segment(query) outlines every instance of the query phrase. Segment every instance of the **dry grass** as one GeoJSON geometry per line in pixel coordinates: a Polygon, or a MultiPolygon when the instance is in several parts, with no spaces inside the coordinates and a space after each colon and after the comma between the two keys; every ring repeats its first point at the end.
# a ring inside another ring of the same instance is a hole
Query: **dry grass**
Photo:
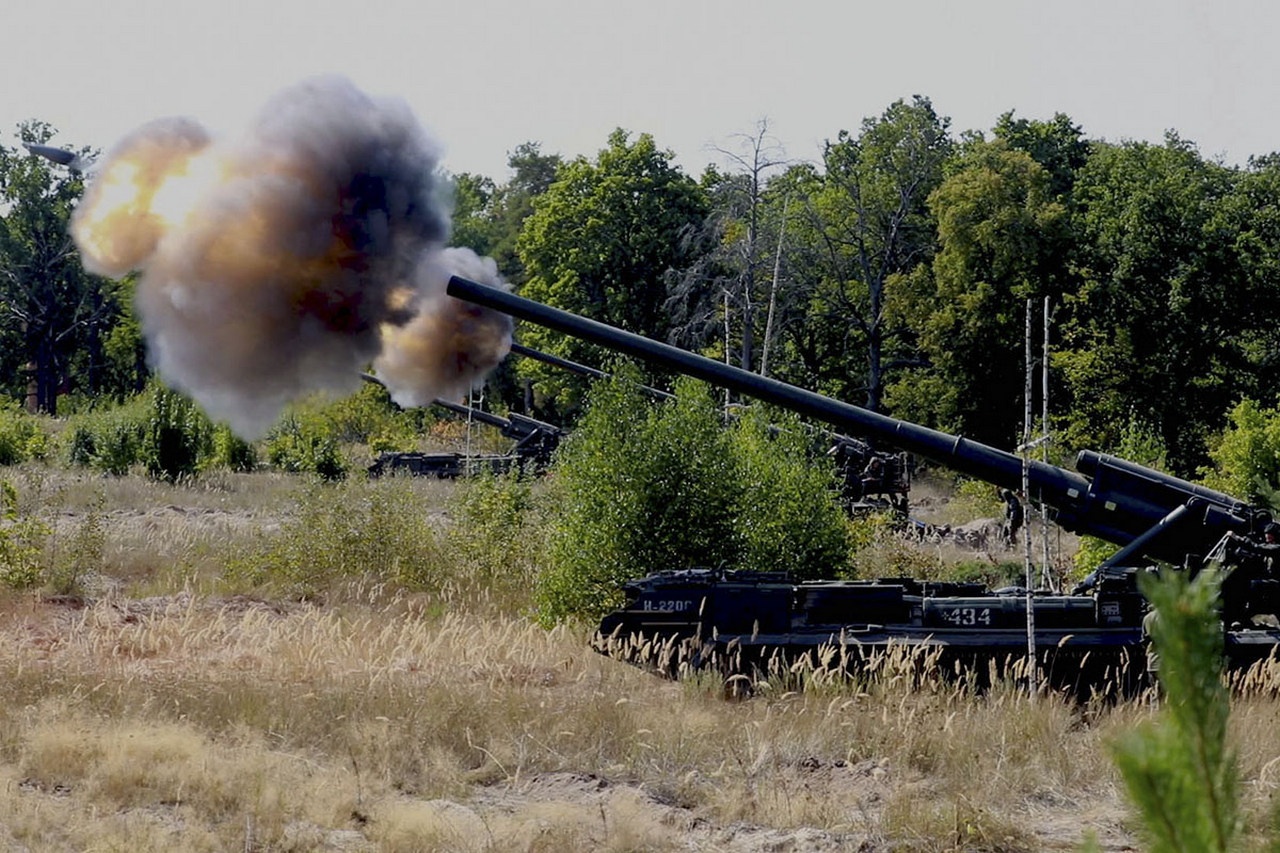
{"type": "Polygon", "coordinates": [[[128,838],[135,849],[229,849],[301,849],[330,836],[389,850],[683,849],[690,832],[736,850],[732,837],[809,832],[820,849],[839,849],[851,839],[893,839],[917,849],[1038,849],[1046,843],[1027,819],[1046,802],[1075,813],[1113,798],[1113,778],[1099,744],[1129,711],[1109,711],[1085,725],[1077,708],[1003,689],[977,700],[956,689],[919,692],[872,684],[860,691],[814,690],[726,703],[712,684],[666,682],[586,652],[583,633],[563,628],[548,632],[522,619],[484,620],[456,612],[425,620],[413,600],[396,600],[377,608],[283,607],[175,596],[160,600],[103,602],[82,610],[54,609],[26,598],[9,601],[0,664],[6,695],[0,714],[0,774],[5,778],[7,829],[19,842],[40,849],[105,849],[128,838]]]}
{"type": "MultiPolygon", "coordinates": [[[[752,699],[726,701],[722,682],[707,675],[670,682],[591,653],[583,628],[541,629],[524,616],[511,588],[488,600],[465,582],[476,558],[457,556],[450,582],[409,591],[369,572],[342,579],[344,592],[307,603],[221,583],[222,562],[290,525],[300,490],[290,479],[255,475],[175,487],[136,480],[45,482],[45,511],[67,538],[95,511],[107,521],[102,592],[85,605],[11,592],[0,600],[0,848],[40,850],[612,850],[1019,850],[1074,849],[1091,829],[1105,850],[1133,844],[1105,745],[1152,710],[1143,702],[1085,707],[1000,685],[979,696],[945,680],[918,685],[887,664],[882,677],[855,682],[832,678],[758,684],[752,699]]],[[[1258,676],[1238,703],[1232,733],[1240,747],[1252,828],[1263,826],[1280,773],[1273,677],[1258,676]]],[[[450,483],[406,481],[351,488],[412,489],[426,523],[447,532],[454,507],[450,483]]]]}

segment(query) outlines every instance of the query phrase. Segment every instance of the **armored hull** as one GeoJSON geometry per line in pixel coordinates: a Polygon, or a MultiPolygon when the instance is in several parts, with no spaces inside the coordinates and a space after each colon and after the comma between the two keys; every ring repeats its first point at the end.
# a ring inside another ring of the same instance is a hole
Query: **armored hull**
{"type": "MultiPolygon", "coordinates": [[[[868,581],[815,581],[792,583],[785,574],[700,570],[660,572],[626,584],[626,604],[603,619],[594,643],[599,652],[673,675],[688,669],[712,668],[725,675],[841,669],[856,673],[895,653],[925,669],[946,674],[961,673],[982,683],[994,676],[1023,672],[1033,647],[1041,675],[1052,687],[1085,697],[1095,691],[1131,691],[1145,683],[1146,645],[1142,623],[1146,607],[1131,570],[1110,573],[1091,595],[1031,594],[1034,644],[1028,644],[1028,597],[1023,589],[990,590],[981,585],[886,578],[868,581]]],[[[1226,654],[1232,667],[1246,667],[1273,654],[1280,631],[1238,628],[1224,632],[1226,654]]]]}

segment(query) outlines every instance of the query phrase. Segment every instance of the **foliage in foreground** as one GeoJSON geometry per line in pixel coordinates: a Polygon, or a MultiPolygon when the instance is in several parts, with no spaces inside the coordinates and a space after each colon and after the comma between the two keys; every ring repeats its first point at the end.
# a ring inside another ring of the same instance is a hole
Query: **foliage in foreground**
{"type": "Polygon", "coordinates": [[[0,586],[18,590],[40,588],[57,595],[75,595],[83,592],[82,585],[85,578],[102,570],[105,542],[101,494],[95,497],[84,514],[59,537],[42,512],[41,504],[48,496],[42,483],[37,477],[29,477],[21,492],[12,480],[0,479],[0,586]]]}
{"type": "Polygon", "coordinates": [[[190,477],[211,465],[225,445],[214,442],[219,430],[192,400],[156,381],[143,393],[121,406],[89,412],[72,418],[66,431],[65,455],[70,464],[87,467],[114,476],[124,476],[135,466],[142,466],[150,477],[171,482],[190,477]]]}
{"type": "Polygon", "coordinates": [[[48,525],[32,515],[23,512],[16,487],[9,480],[0,480],[0,583],[12,588],[21,589],[36,585],[41,579],[43,567],[42,555],[45,542],[51,531],[48,525]]]}
{"type": "Polygon", "coordinates": [[[282,523],[279,531],[261,540],[259,547],[233,558],[227,572],[229,581],[273,589],[288,595],[306,599],[318,597],[337,588],[344,581],[366,578],[417,588],[439,589],[451,574],[425,512],[405,481],[380,483],[357,482],[335,485],[315,482],[305,485],[298,495],[296,510],[282,523]]]}
{"type": "Polygon", "coordinates": [[[571,616],[595,617],[618,603],[622,582],[658,570],[702,567],[792,571],[797,577],[840,574],[847,566],[849,545],[847,525],[832,488],[832,471],[809,464],[803,434],[792,420],[777,430],[750,414],[729,431],[722,428],[719,414],[705,386],[689,380],[679,385],[676,399],[652,406],[636,387],[635,378],[624,369],[614,379],[594,385],[588,412],[562,451],[552,495],[547,564],[537,592],[540,619],[549,624],[571,616]]]}
{"type": "Polygon", "coordinates": [[[33,459],[44,458],[49,448],[49,437],[36,418],[23,412],[16,402],[0,398],[0,465],[10,465],[33,459]]]}
{"type": "Polygon", "coordinates": [[[1151,623],[1151,636],[1160,657],[1159,678],[1165,697],[1157,718],[1119,739],[1113,748],[1114,757],[1130,798],[1138,809],[1151,851],[1227,851],[1240,829],[1237,758],[1225,743],[1230,709],[1228,692],[1222,681],[1223,640],[1217,606],[1220,578],[1215,570],[1206,570],[1189,582],[1182,573],[1171,573],[1163,580],[1143,575],[1141,587],[1158,614],[1151,623]]]}

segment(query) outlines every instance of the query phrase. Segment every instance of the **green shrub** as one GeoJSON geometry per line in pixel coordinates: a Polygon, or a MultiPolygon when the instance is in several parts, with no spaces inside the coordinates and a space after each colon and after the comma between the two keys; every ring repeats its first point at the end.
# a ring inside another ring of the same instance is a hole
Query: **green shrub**
{"type": "Polygon", "coordinates": [[[106,540],[106,532],[103,522],[104,497],[100,492],[95,498],[86,514],[79,520],[66,549],[53,553],[45,581],[51,592],[61,595],[80,594],[85,576],[103,569],[106,540]]]}
{"type": "Polygon", "coordinates": [[[10,465],[29,460],[43,458],[49,446],[49,437],[42,428],[37,418],[24,412],[18,404],[11,400],[0,400],[0,465],[10,465]]]}
{"type": "Polygon", "coordinates": [[[571,616],[595,617],[619,604],[622,581],[659,569],[735,566],[743,553],[742,540],[732,521],[737,476],[729,444],[707,390],[684,382],[676,399],[654,407],[642,394],[633,368],[623,367],[613,379],[593,385],[589,410],[561,449],[551,504],[556,510],[548,531],[548,566],[539,579],[537,597],[540,619],[549,624],[571,616]]]}
{"type": "Polygon", "coordinates": [[[824,459],[812,468],[799,426],[776,429],[751,415],[732,430],[724,430],[707,386],[687,380],[678,385],[676,399],[654,405],[638,390],[635,377],[625,368],[614,379],[594,385],[586,415],[561,450],[548,502],[547,567],[539,578],[537,597],[539,618],[548,623],[575,616],[594,618],[620,603],[622,582],[653,571],[701,567],[791,571],[797,577],[839,576],[847,571],[850,536],[834,490],[833,473],[824,459]]]}
{"type": "Polygon", "coordinates": [[[370,451],[376,454],[386,452],[407,452],[412,451],[417,447],[419,430],[412,418],[399,417],[388,421],[368,436],[368,444],[370,451]]]}
{"type": "Polygon", "coordinates": [[[978,518],[1002,517],[1006,507],[999,497],[999,489],[985,481],[961,477],[957,482],[954,496],[949,507],[950,512],[955,515],[956,523],[978,518]]]}
{"type": "Polygon", "coordinates": [[[966,560],[948,567],[945,579],[961,582],[977,582],[994,589],[1010,586],[1023,586],[1026,581],[1025,568],[1022,562],[1011,560],[995,562],[984,560],[966,560]]]}
{"type": "Polygon", "coordinates": [[[191,399],[156,383],[150,394],[150,411],[142,449],[142,459],[150,476],[172,482],[195,475],[202,457],[209,454],[212,447],[212,424],[191,399]]]}
{"type": "Polygon", "coordinates": [[[338,441],[346,443],[369,443],[373,437],[395,432],[394,422],[405,421],[390,398],[386,389],[381,385],[365,382],[358,391],[344,398],[332,400],[324,396],[318,396],[303,406],[329,422],[328,430],[338,441]]]}
{"type": "Polygon", "coordinates": [[[461,483],[456,501],[456,523],[450,532],[461,553],[486,574],[498,573],[521,542],[522,530],[534,506],[531,480],[516,472],[500,476],[486,473],[461,483]]]}
{"type": "Polygon", "coordinates": [[[98,436],[95,443],[98,449],[94,464],[95,468],[109,474],[120,476],[127,474],[132,466],[140,461],[145,428],[143,424],[131,421],[124,417],[109,420],[103,433],[98,436]]]}
{"type": "Polygon", "coordinates": [[[365,383],[358,391],[344,398],[335,399],[327,394],[315,394],[290,406],[288,416],[306,425],[312,432],[330,437],[343,444],[367,444],[376,452],[387,450],[414,450],[425,418],[429,417],[424,408],[401,410],[392,402],[385,388],[375,383],[365,383]]]}
{"type": "Polygon", "coordinates": [[[1072,556],[1073,574],[1076,580],[1082,579],[1120,549],[1116,544],[1100,538],[1086,535],[1081,537],[1076,553],[1072,556]]]}
{"type": "Polygon", "coordinates": [[[82,423],[68,428],[66,443],[68,461],[72,466],[87,467],[91,465],[97,455],[97,445],[94,432],[82,423]]]}
{"type": "Polygon", "coordinates": [[[121,406],[73,415],[63,433],[65,456],[71,464],[87,466],[104,473],[120,476],[128,473],[133,466],[142,462],[142,453],[151,416],[151,399],[149,393],[139,395],[121,406]]]}
{"type": "Polygon", "coordinates": [[[744,545],[740,567],[760,571],[787,571],[800,580],[837,577],[847,573],[852,539],[844,511],[834,497],[837,487],[834,471],[825,458],[810,460],[807,438],[797,418],[780,415],[769,424],[755,408],[740,419],[732,432],[731,449],[737,465],[737,492],[733,520],[744,545]]]}
{"type": "Polygon", "coordinates": [[[1275,491],[1280,484],[1280,408],[1264,409],[1254,400],[1244,399],[1228,415],[1229,425],[1211,445],[1209,454],[1214,466],[1199,471],[1206,485],[1252,501],[1270,503],[1280,509],[1280,502],[1274,502],[1275,491]]]}
{"type": "Polygon", "coordinates": [[[473,591],[483,593],[491,603],[508,612],[525,611],[532,603],[531,591],[540,568],[544,530],[533,483],[529,478],[514,472],[503,476],[484,475],[460,482],[454,505],[455,523],[449,528],[448,543],[460,561],[459,582],[473,591]]]}
{"type": "Polygon", "coordinates": [[[42,582],[44,572],[43,555],[46,541],[51,533],[50,527],[35,517],[22,512],[16,488],[8,480],[0,480],[0,583],[15,589],[26,589],[42,582]]]}
{"type": "Polygon", "coordinates": [[[257,466],[257,454],[253,443],[240,438],[225,424],[220,424],[213,427],[212,442],[212,454],[207,463],[207,467],[227,469],[240,472],[253,471],[257,466]]]}
{"type": "Polygon", "coordinates": [[[453,578],[453,566],[438,544],[425,512],[406,481],[390,478],[374,482],[359,481],[342,484],[311,483],[299,493],[296,512],[277,532],[264,540],[261,547],[230,562],[227,578],[234,584],[248,583],[308,599],[327,594],[345,581],[370,577],[419,589],[440,590],[453,578]]]}
{"type": "Polygon", "coordinates": [[[327,481],[336,481],[345,477],[346,467],[337,441],[324,419],[313,415],[302,415],[289,411],[268,434],[265,440],[267,459],[271,466],[287,472],[312,473],[327,481]]]}

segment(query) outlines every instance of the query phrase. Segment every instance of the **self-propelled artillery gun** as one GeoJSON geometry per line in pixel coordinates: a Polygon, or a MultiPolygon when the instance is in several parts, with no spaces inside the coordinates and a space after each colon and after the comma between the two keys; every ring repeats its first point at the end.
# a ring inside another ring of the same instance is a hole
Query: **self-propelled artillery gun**
{"type": "Polygon", "coordinates": [[[1260,534],[1273,520],[1269,511],[1218,491],[1103,453],[1082,450],[1072,471],[854,406],[455,276],[448,285],[449,294],[752,397],[932,461],[1006,490],[1025,491],[1064,530],[1098,537],[1121,546],[1092,576],[1087,588],[1068,594],[1022,589],[989,590],[983,585],[890,578],[871,581],[792,581],[786,574],[715,570],[656,571],[626,584],[625,606],[603,618],[597,643],[601,651],[670,665],[675,658],[732,665],[812,656],[860,658],[895,645],[923,647],[946,661],[1005,660],[1034,650],[1052,680],[1079,687],[1119,671],[1138,677],[1145,662],[1143,626],[1146,604],[1138,589],[1137,574],[1153,565],[1196,571],[1211,559],[1228,569],[1220,589],[1225,651],[1229,664],[1243,667],[1271,656],[1280,642],[1275,616],[1280,613],[1280,583],[1260,534]]]}
{"type": "Polygon", "coordinates": [[[432,404],[460,418],[495,428],[505,437],[515,442],[508,452],[497,454],[464,454],[449,452],[383,452],[368,469],[369,475],[375,477],[395,473],[450,479],[482,473],[504,474],[516,470],[539,475],[549,465],[557,447],[566,434],[564,429],[515,412],[503,417],[472,407],[437,399],[432,404]]]}
{"type": "MultiPolygon", "coordinates": [[[[401,474],[449,479],[486,473],[500,474],[517,471],[539,474],[549,465],[556,449],[567,433],[563,428],[514,412],[505,418],[473,407],[437,398],[430,404],[469,422],[478,422],[497,429],[505,437],[515,442],[507,453],[465,454],[450,452],[386,451],[380,454],[367,470],[369,477],[380,477],[386,474],[401,474]]],[[[386,387],[380,378],[372,374],[362,372],[361,377],[367,382],[386,387]]],[[[536,352],[522,347],[523,352],[536,352]]]]}

